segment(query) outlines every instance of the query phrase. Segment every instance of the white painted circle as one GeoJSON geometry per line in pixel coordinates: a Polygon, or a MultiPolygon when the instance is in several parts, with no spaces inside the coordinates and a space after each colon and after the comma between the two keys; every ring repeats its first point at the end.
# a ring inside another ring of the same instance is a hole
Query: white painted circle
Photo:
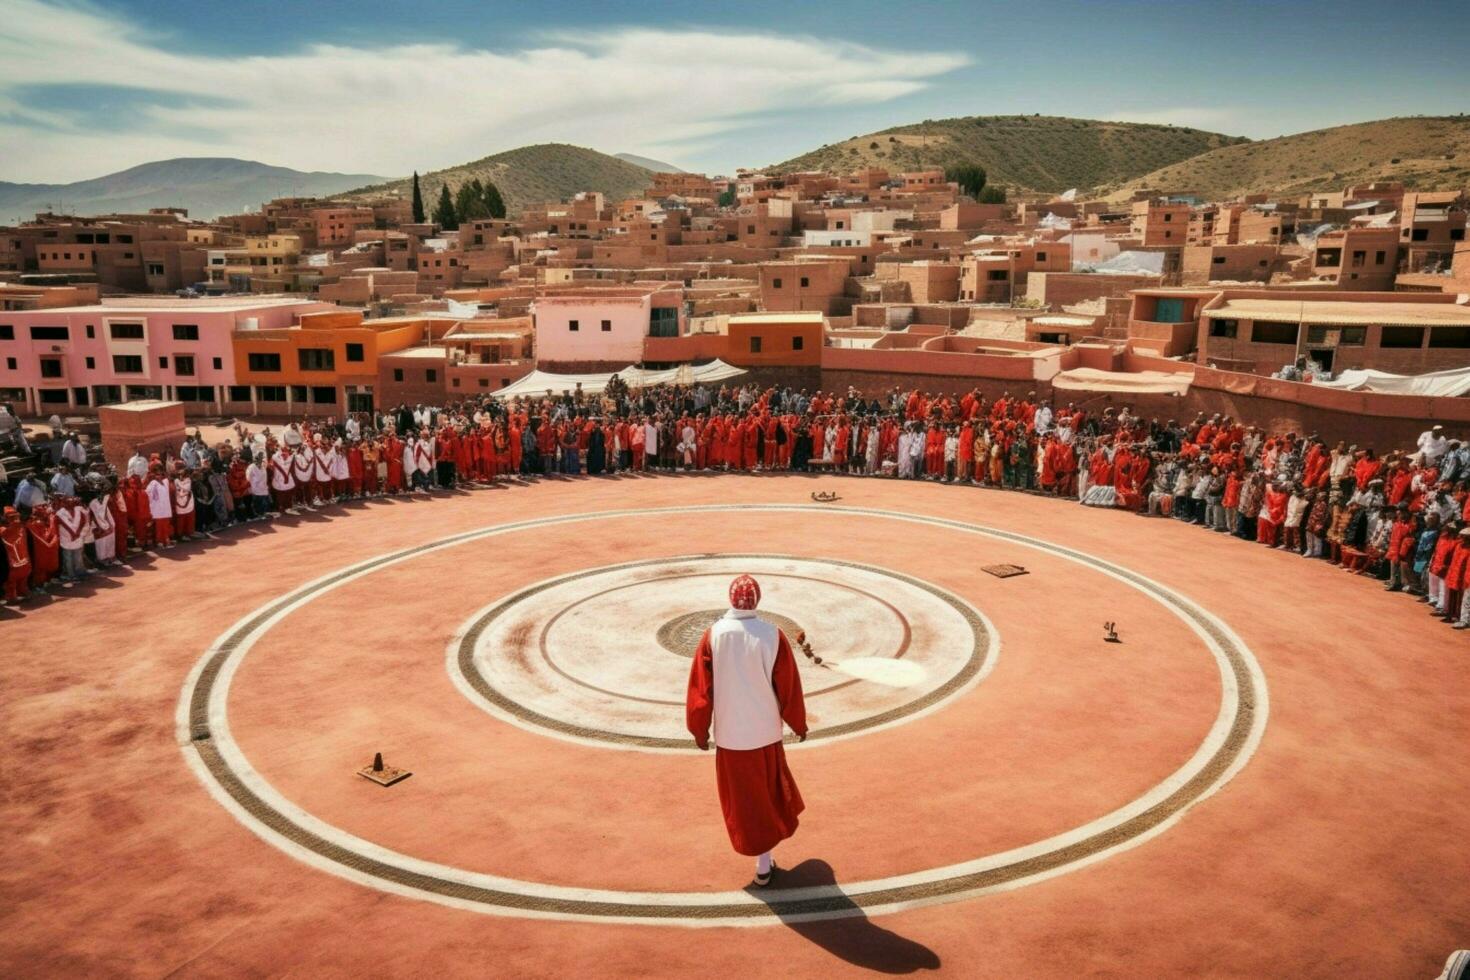
{"type": "Polygon", "coordinates": [[[629,563],[576,573],[533,586],[475,613],[448,649],[448,666],[458,688],[496,717],[546,735],[625,748],[697,751],[684,727],[684,699],[695,632],[680,631],[690,649],[672,640],[670,626],[711,619],[725,608],[730,580],[743,573],[755,575],[762,588],[761,615],[803,628],[820,664],[803,654],[789,635],[805,692],[811,745],[901,723],[933,710],[963,692],[993,667],[998,644],[994,629],[969,605],[929,584],[859,563],[776,556],[695,556],[629,563]],[[464,637],[472,634],[472,657],[464,657],[464,637]]]}

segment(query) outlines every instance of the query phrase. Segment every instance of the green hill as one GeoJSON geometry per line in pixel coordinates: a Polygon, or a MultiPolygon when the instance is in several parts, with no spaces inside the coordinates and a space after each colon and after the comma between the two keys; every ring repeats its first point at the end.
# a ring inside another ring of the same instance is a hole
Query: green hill
{"type": "Polygon", "coordinates": [[[897,127],[828,145],[769,168],[774,171],[820,169],[844,172],[872,165],[898,171],[970,162],[986,169],[990,183],[1025,191],[1058,192],[1075,187],[1085,189],[1123,181],[1224,146],[1245,142],[1242,138],[1183,127],[1038,116],[980,116],[938,120],[897,127]]]}
{"type": "MultiPolygon", "coordinates": [[[[579,146],[552,143],[520,147],[457,166],[419,175],[426,209],[431,211],[438,198],[440,186],[447,181],[452,191],[463,182],[475,177],[492,180],[501,192],[511,216],[530,205],[565,199],[580,191],[599,191],[613,201],[639,193],[651,184],[651,172],[621,159],[579,146]]],[[[396,192],[407,198],[411,193],[411,177],[355,189],[350,196],[364,197],[396,192]]]]}
{"type": "Polygon", "coordinates": [[[1470,186],[1470,116],[1398,118],[1341,126],[1223,148],[1162,167],[1112,189],[1114,197],[1125,198],[1137,189],[1195,191],[1211,199],[1226,199],[1250,192],[1287,194],[1318,190],[1338,190],[1353,184],[1377,180],[1399,181],[1414,190],[1455,189],[1470,186]]]}

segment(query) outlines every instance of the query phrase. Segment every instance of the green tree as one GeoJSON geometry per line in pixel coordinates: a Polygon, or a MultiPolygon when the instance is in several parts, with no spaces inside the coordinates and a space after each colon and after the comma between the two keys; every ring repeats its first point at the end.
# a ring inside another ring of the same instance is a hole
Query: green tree
{"type": "Polygon", "coordinates": [[[459,222],[447,183],[442,185],[439,200],[433,214],[433,221],[444,230],[458,230],[459,222]]]}
{"type": "Polygon", "coordinates": [[[484,183],[483,195],[488,214],[492,219],[505,219],[507,212],[506,205],[500,192],[494,183],[488,180],[484,183]]]}
{"type": "Polygon", "coordinates": [[[412,222],[422,224],[425,220],[425,214],[423,200],[420,185],[419,176],[415,170],[412,180],[412,222]]]}
{"type": "Polygon", "coordinates": [[[945,169],[945,176],[947,181],[957,183],[961,192],[965,193],[977,199],[986,185],[987,177],[986,171],[981,167],[972,163],[955,164],[945,169]]]}
{"type": "Polygon", "coordinates": [[[725,189],[719,196],[718,201],[718,205],[723,208],[733,207],[736,202],[736,192],[735,185],[732,183],[727,185],[725,189]]]}
{"type": "Polygon", "coordinates": [[[978,203],[1006,203],[1006,194],[1003,188],[995,186],[986,186],[982,188],[977,197],[978,203]]]}
{"type": "Polygon", "coordinates": [[[454,211],[459,222],[468,222],[489,217],[490,215],[485,199],[485,190],[479,178],[474,178],[469,181],[462,183],[457,190],[454,199],[454,211]]]}

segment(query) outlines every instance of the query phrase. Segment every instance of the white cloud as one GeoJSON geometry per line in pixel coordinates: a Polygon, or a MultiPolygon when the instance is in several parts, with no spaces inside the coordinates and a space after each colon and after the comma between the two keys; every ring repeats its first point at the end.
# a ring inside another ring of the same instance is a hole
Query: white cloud
{"type": "Polygon", "coordinates": [[[654,148],[674,157],[744,125],[759,113],[882,102],[922,90],[930,79],[968,64],[966,56],[950,52],[901,52],[811,38],[646,29],[549,36],[538,46],[516,51],[474,50],[443,43],[362,48],[320,44],[292,53],[236,58],[205,56],[181,49],[173,39],[149,38],[116,16],[93,8],[28,0],[7,0],[0,24],[0,145],[5,145],[2,179],[58,182],[96,175],[152,159],[184,155],[236,156],[304,169],[399,174],[451,165],[528,143],[560,140],[612,151],[654,148]],[[24,104],[24,85],[126,85],[167,95],[115,133],[84,123],[62,109],[35,109],[24,104]]]}

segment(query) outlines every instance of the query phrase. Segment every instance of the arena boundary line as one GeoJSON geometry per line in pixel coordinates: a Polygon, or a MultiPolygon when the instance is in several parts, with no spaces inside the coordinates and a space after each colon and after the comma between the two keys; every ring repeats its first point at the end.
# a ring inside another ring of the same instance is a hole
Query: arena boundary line
{"type": "Polygon", "coordinates": [[[679,925],[757,925],[883,913],[970,898],[1055,877],[1141,844],[1178,822],[1189,809],[1220,790],[1248,761],[1263,737],[1268,713],[1267,685],[1255,656],[1225,623],[1183,595],[1145,576],[1086,553],[1015,532],[949,519],[870,508],[801,504],[711,505],[627,509],[545,517],[477,529],[360,562],[312,581],[242,617],[198,659],[184,684],[176,714],[177,735],[188,765],[216,800],[259,837],[311,866],[372,888],[484,913],[570,920],[679,925]],[[949,528],[1040,550],[1086,565],[1157,599],[1201,637],[1217,663],[1222,683],[1221,710],[1205,739],[1186,764],[1134,801],[1080,827],[1023,847],[939,868],[838,886],[776,890],[763,901],[745,893],[644,893],[547,885],[467,872],[400,855],[327,825],[285,799],[248,763],[229,733],[226,705],[231,679],[251,644],[284,616],[323,592],[404,561],[474,540],[550,525],[657,515],[762,511],[874,517],[949,528]]]}

